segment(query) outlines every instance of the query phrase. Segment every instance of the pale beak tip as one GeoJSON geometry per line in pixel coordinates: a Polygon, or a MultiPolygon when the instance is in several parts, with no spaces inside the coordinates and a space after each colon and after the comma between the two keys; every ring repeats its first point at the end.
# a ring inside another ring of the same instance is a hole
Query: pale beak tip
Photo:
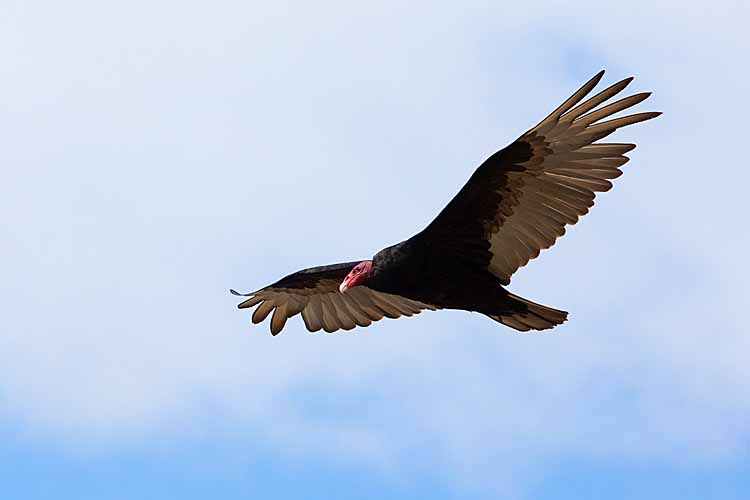
{"type": "Polygon", "coordinates": [[[345,282],[342,282],[340,285],[339,290],[342,294],[346,292],[348,289],[348,288],[345,282]]]}

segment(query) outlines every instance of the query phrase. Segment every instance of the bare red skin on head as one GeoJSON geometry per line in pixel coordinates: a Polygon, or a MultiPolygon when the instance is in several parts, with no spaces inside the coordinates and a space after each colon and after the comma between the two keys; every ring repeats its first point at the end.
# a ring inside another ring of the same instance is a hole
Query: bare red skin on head
{"type": "Polygon", "coordinates": [[[363,261],[353,268],[342,282],[340,286],[340,290],[343,294],[348,289],[364,284],[372,271],[372,261],[363,261]]]}

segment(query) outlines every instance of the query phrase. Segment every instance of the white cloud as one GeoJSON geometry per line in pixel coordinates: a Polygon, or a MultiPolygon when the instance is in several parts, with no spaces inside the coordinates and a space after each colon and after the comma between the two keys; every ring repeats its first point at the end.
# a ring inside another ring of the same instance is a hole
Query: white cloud
{"type": "Polygon", "coordinates": [[[733,456],[749,429],[750,347],[742,312],[747,306],[743,193],[747,175],[742,154],[747,70],[739,65],[750,44],[741,24],[744,3],[692,13],[687,6],[643,7],[614,12],[597,5],[549,5],[518,11],[478,5],[457,12],[443,6],[373,7],[374,12],[338,5],[287,8],[226,3],[210,7],[136,4],[122,11],[87,3],[63,8],[40,3],[9,12],[0,40],[3,65],[0,84],[8,104],[1,118],[3,181],[0,209],[11,218],[0,230],[5,318],[0,343],[0,391],[8,415],[32,434],[63,440],[74,446],[110,446],[196,431],[205,416],[292,450],[327,450],[386,464],[414,447],[433,449],[440,460],[465,474],[500,459],[524,468],[546,453],[561,451],[657,457],[666,461],[722,459],[733,456]],[[227,287],[254,288],[298,268],[366,256],[420,229],[448,200],[482,159],[537,121],[587,76],[609,67],[608,81],[636,73],[635,89],[656,91],[645,108],[666,111],[659,120],[622,132],[619,137],[640,144],[617,187],[569,235],[518,275],[511,288],[524,296],[572,311],[570,322],[551,335],[513,335],[478,315],[444,312],[379,325],[350,335],[308,336],[297,319],[275,340],[235,308],[227,287]]]}

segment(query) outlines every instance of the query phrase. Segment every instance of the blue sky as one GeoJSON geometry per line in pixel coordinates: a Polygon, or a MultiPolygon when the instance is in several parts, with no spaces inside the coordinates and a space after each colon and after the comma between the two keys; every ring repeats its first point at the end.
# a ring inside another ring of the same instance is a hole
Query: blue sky
{"type": "Polygon", "coordinates": [[[742,256],[750,242],[745,224],[747,69],[743,64],[750,42],[743,23],[749,7],[739,2],[602,5],[597,2],[537,2],[530,6],[385,2],[366,7],[344,3],[134,2],[122,5],[28,1],[0,5],[1,170],[0,209],[8,221],[0,227],[0,298],[5,306],[0,341],[0,471],[8,498],[419,498],[742,498],[750,476],[750,337],[743,319],[750,268],[742,256]],[[275,339],[238,310],[227,288],[251,290],[299,268],[368,257],[420,229],[440,210],[482,160],[534,124],[602,67],[607,84],[635,74],[632,90],[655,92],[639,110],[665,111],[660,119],[618,133],[616,139],[639,144],[614,189],[597,199],[597,206],[553,248],[514,276],[511,291],[571,313],[570,321],[551,334],[519,335],[477,315],[458,312],[429,313],[340,335],[308,335],[297,318],[275,339]]]}
{"type": "MultiPolygon", "coordinates": [[[[415,499],[430,496],[441,498],[496,498],[497,491],[489,492],[476,485],[457,486],[440,474],[423,466],[417,471],[410,467],[408,473],[396,475],[363,469],[359,466],[322,456],[315,460],[303,457],[280,457],[277,450],[260,448],[249,443],[216,442],[213,436],[205,436],[175,445],[157,445],[146,451],[122,450],[104,455],[82,456],[46,446],[41,451],[37,446],[10,441],[3,450],[0,461],[6,474],[3,482],[4,494],[11,498],[45,499],[58,497],[85,499],[111,498],[115,499],[204,498],[291,497],[376,499],[384,496],[415,499]]],[[[543,473],[528,478],[526,495],[539,499],[662,498],[700,499],[705,498],[744,499],[749,485],[746,466],[730,465],[693,467],[568,456],[539,461],[543,473]]]]}

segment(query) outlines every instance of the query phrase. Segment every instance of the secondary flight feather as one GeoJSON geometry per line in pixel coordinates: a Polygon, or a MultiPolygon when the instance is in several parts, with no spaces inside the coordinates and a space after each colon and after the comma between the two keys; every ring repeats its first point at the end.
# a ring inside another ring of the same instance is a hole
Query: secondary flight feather
{"type": "Polygon", "coordinates": [[[479,312],[500,323],[520,331],[549,329],[566,321],[567,312],[538,304],[513,294],[506,289],[514,272],[564,235],[566,226],[574,224],[594,205],[595,193],[612,189],[611,181],[622,174],[621,168],[629,159],[625,156],[636,144],[599,142],[620,128],[660,116],[659,112],[643,112],[607,120],[612,115],[638,104],[651,94],[641,93],[608,103],[633,80],[627,78],[586,99],[603,77],[602,70],[537,125],[483,162],[459,192],[426,228],[409,239],[380,251],[369,260],[342,263],[301,270],[257,291],[247,294],[231,293],[249,297],[237,306],[242,309],[255,307],[252,323],[259,323],[271,316],[270,328],[273,336],[281,332],[288,319],[300,313],[307,330],[332,332],[368,326],[379,319],[414,315],[424,310],[455,309],[479,312]]]}

